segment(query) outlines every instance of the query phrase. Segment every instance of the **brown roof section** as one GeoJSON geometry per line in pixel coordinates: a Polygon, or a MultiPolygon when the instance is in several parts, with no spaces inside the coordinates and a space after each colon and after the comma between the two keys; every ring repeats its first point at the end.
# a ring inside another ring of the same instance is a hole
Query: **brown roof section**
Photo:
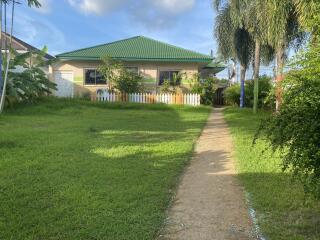
{"type": "MultiPolygon", "coordinates": [[[[18,51],[32,51],[30,50],[40,51],[40,50],[29,44],[13,36],[12,37],[12,45],[13,49],[17,50],[18,51]]],[[[5,40],[7,40],[8,45],[10,40],[10,35],[7,33],[2,32],[2,37],[3,39],[2,44],[2,48],[0,49],[4,50],[5,48],[5,40]]],[[[47,54],[46,53],[45,58],[49,59],[53,59],[54,57],[49,54],[47,54]]]]}

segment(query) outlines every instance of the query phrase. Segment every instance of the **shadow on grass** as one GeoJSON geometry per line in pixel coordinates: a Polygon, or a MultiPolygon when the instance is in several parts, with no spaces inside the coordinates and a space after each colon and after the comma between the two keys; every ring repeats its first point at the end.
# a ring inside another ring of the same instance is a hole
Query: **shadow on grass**
{"type": "Polygon", "coordinates": [[[318,226],[320,226],[320,203],[313,199],[309,198],[304,194],[303,189],[300,183],[292,180],[292,176],[287,173],[243,173],[238,175],[245,188],[249,195],[249,199],[252,206],[257,212],[258,223],[262,230],[263,234],[268,239],[320,239],[320,230],[318,226]]]}
{"type": "Polygon", "coordinates": [[[233,136],[235,151],[235,155],[240,179],[251,199],[251,203],[257,212],[258,219],[264,235],[269,239],[285,240],[290,239],[304,239],[320,239],[320,230],[318,226],[320,225],[320,202],[306,196],[300,183],[292,181],[292,175],[286,172],[281,172],[282,161],[281,156],[277,153],[273,153],[266,141],[258,140],[256,144],[252,145],[254,136],[262,120],[268,117],[272,113],[265,111],[261,111],[254,115],[251,109],[240,109],[231,107],[224,110],[224,115],[233,136]]]}
{"type": "Polygon", "coordinates": [[[204,108],[193,109],[160,105],[143,106],[137,105],[97,104],[79,101],[50,99],[35,106],[22,106],[10,111],[0,119],[0,142],[15,143],[1,148],[0,163],[0,231],[2,239],[153,239],[162,224],[165,212],[180,174],[192,155],[193,144],[205,122],[208,110],[204,108]]]}

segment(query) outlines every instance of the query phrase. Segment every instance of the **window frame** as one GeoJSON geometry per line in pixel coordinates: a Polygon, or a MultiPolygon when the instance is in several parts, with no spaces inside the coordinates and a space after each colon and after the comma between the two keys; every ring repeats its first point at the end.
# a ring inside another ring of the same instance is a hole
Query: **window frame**
{"type": "MultiPolygon", "coordinates": [[[[178,75],[182,70],[180,69],[159,69],[158,72],[158,81],[157,86],[161,87],[163,84],[164,83],[160,84],[160,78],[161,72],[178,72],[178,75]]],[[[170,81],[170,86],[172,86],[171,83],[171,79],[169,79],[170,81]]],[[[179,87],[182,83],[181,81],[179,84],[179,87]]]]}
{"type": "Polygon", "coordinates": [[[86,67],[88,68],[83,68],[83,82],[84,86],[106,86],[108,82],[106,78],[105,83],[101,83],[97,84],[96,80],[97,72],[97,68],[91,67],[86,67]],[[86,83],[86,71],[89,70],[94,70],[95,72],[95,84],[90,83],[86,83]]]}
{"type": "Polygon", "coordinates": [[[140,70],[138,66],[132,66],[128,65],[130,66],[124,66],[124,67],[126,70],[131,69],[136,69],[137,70],[136,73],[139,74],[140,74],[140,70]]]}

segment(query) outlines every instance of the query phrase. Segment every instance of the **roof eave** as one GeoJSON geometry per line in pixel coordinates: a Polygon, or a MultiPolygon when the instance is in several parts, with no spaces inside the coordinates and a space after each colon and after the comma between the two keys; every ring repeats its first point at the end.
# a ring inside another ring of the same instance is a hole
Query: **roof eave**
{"type": "MultiPolygon", "coordinates": [[[[169,62],[192,62],[207,63],[212,61],[214,59],[210,58],[133,58],[117,57],[112,58],[116,60],[127,61],[150,61],[169,62]]],[[[100,61],[101,59],[101,57],[91,57],[73,56],[71,57],[67,56],[57,55],[56,58],[62,60],[71,60],[90,61],[100,61]]]]}

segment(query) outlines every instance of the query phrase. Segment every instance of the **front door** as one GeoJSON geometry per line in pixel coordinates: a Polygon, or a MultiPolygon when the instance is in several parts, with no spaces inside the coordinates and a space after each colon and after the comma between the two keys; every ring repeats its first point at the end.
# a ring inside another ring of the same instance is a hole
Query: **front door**
{"type": "Polygon", "coordinates": [[[60,97],[73,97],[73,85],[74,85],[73,81],[74,79],[73,72],[63,71],[55,71],[54,74],[55,83],[57,84],[57,91],[55,91],[55,96],[60,97]]]}

